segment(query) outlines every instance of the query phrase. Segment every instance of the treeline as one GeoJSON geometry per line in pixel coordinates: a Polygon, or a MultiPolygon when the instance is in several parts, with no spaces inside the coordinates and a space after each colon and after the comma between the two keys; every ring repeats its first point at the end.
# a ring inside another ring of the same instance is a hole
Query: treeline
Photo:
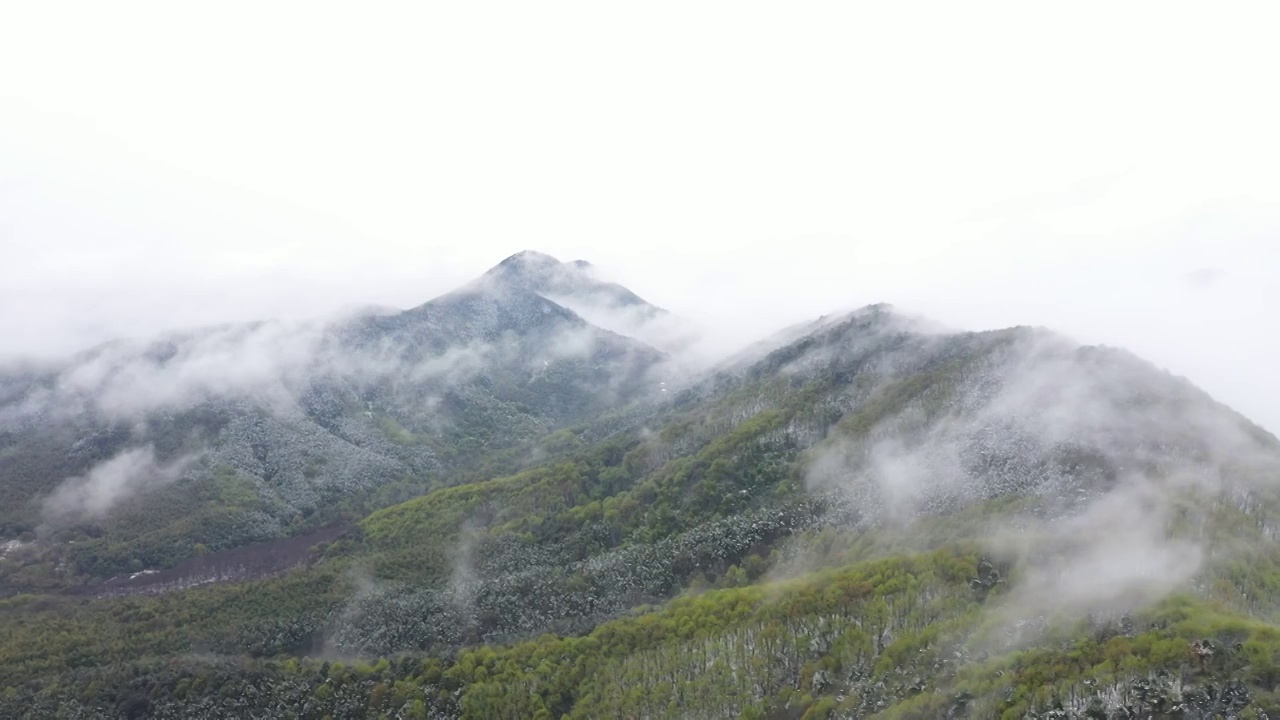
{"type": "Polygon", "coordinates": [[[1275,691],[1280,679],[1280,631],[1270,624],[1247,620],[1200,601],[1179,596],[1142,615],[1046,628],[1043,640],[1029,649],[979,650],[977,642],[988,606],[999,606],[1004,595],[976,593],[971,584],[981,560],[975,551],[943,551],[871,561],[788,580],[686,595],[658,609],[607,622],[579,638],[549,635],[510,646],[488,646],[431,657],[400,655],[377,660],[239,659],[211,655],[133,660],[4,682],[0,710],[5,717],[516,718],[748,717],[761,718],[891,717],[898,718],[979,717],[1262,717],[1280,710],[1275,691]]]}

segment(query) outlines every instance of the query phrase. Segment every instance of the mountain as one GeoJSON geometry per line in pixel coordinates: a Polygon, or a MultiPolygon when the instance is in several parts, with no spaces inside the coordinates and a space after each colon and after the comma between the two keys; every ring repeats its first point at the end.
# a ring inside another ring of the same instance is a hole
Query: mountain
{"type": "MultiPolygon", "coordinates": [[[[50,537],[57,551],[45,563],[91,581],[127,572],[164,568],[204,550],[231,548],[342,521],[371,494],[408,498],[470,467],[478,472],[519,469],[525,445],[556,430],[660,391],[655,373],[665,356],[648,346],[592,325],[576,314],[538,294],[498,268],[465,287],[404,312],[364,314],[330,324],[295,325],[267,322],[190,331],[143,342],[119,341],[83,353],[61,366],[8,374],[0,383],[0,477],[4,477],[0,537],[50,537]]],[[[9,576],[10,592],[23,587],[21,579],[9,576]]]]}
{"type": "MultiPolygon", "coordinates": [[[[156,446],[85,477],[128,478],[135,467],[178,480],[138,488],[137,502],[211,503],[248,488],[293,487],[342,462],[344,478],[375,445],[359,432],[382,433],[386,462],[422,462],[424,481],[374,480],[375,491],[321,497],[312,515],[349,522],[311,537],[306,517],[288,540],[204,549],[164,570],[148,564],[118,578],[54,572],[87,547],[141,547],[113,524],[128,516],[122,504],[100,518],[101,536],[27,535],[5,544],[5,581],[29,591],[0,605],[9,633],[0,650],[5,685],[0,712],[29,717],[837,717],[958,718],[1265,717],[1280,714],[1280,490],[1280,441],[1194,386],[1120,349],[1084,346],[1042,328],[958,332],[876,305],[789,328],[676,385],[659,351],[590,323],[556,298],[660,313],[626,289],[599,283],[584,265],[524,252],[449,295],[403,313],[359,318],[321,332],[275,391],[242,395],[205,382],[199,407],[234,408],[202,458],[241,447],[225,429],[237,422],[304,423],[345,440],[308,479],[306,454],[285,455],[273,465],[230,459],[210,466],[224,495],[194,494],[183,485],[204,462],[156,446]]],[[[56,412],[31,415],[39,391],[7,391],[32,426],[65,429],[5,437],[4,462],[84,442],[86,424],[55,425],[56,412]]],[[[0,384],[62,393],[69,377],[92,376],[77,365],[0,384]]],[[[174,411],[149,410],[147,432],[196,420],[174,411]]],[[[103,380],[79,396],[94,418],[105,413],[103,380]]],[[[174,352],[149,350],[165,368],[192,354],[177,340],[174,352]]]]}
{"type": "Polygon", "coordinates": [[[596,268],[586,261],[562,262],[548,255],[526,251],[509,257],[488,272],[481,281],[495,281],[529,290],[573,311],[597,326],[634,338],[686,361],[682,365],[689,364],[688,356],[699,356],[705,354],[698,346],[706,331],[688,320],[649,303],[625,287],[601,279],[596,268]]]}
{"type": "Polygon", "coordinates": [[[564,263],[548,255],[532,251],[523,251],[507,258],[485,274],[485,279],[520,287],[553,298],[568,299],[568,303],[596,307],[607,310],[634,308],[644,315],[656,316],[667,312],[650,304],[623,286],[598,279],[591,264],[582,260],[564,263]]]}

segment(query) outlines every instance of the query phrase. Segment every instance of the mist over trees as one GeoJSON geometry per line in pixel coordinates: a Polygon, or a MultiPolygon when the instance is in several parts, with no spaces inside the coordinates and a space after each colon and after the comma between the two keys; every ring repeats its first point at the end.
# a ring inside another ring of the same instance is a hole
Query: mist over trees
{"type": "Polygon", "coordinates": [[[880,304],[793,327],[712,363],[696,341],[653,345],[592,324],[590,316],[662,322],[649,338],[669,337],[670,316],[584,265],[522,253],[462,289],[405,312],[362,315],[337,324],[288,329],[267,325],[212,329],[135,345],[116,345],[5,378],[0,470],[5,474],[0,614],[10,634],[0,646],[0,707],[6,715],[40,717],[1151,717],[1263,717],[1278,710],[1280,550],[1275,546],[1280,442],[1184,380],[1118,349],[1082,346],[1046,330],[953,331],[880,304]],[[551,299],[571,296],[581,312],[551,299]]]}

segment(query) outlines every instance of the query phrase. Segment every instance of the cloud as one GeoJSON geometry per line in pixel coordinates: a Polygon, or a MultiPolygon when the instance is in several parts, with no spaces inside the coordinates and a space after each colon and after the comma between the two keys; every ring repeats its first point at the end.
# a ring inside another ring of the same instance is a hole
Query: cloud
{"type": "MultiPolygon", "coordinates": [[[[844,492],[867,526],[900,528],[923,516],[939,515],[995,499],[1023,498],[1012,513],[994,509],[978,532],[995,556],[1019,560],[1001,628],[1035,617],[1138,609],[1184,587],[1202,568],[1201,538],[1175,536],[1172,512],[1190,497],[1246,497],[1280,470],[1276,440],[1189,384],[1124,351],[1082,345],[1051,333],[1024,329],[992,336],[932,335],[902,351],[888,351],[876,368],[863,371],[877,382],[848,399],[852,415],[877,404],[901,377],[919,378],[920,366],[937,368],[936,357],[967,362],[949,374],[935,374],[928,389],[900,400],[873,423],[854,433],[839,430],[812,451],[804,479],[811,489],[844,492]]],[[[825,363],[831,355],[820,347],[810,353],[825,363]]]]}
{"type": "Polygon", "coordinates": [[[1185,588],[1203,565],[1205,550],[1196,542],[1171,536],[1172,505],[1170,493],[1158,484],[1140,477],[1126,478],[1116,490],[1098,498],[1078,513],[1022,527],[1018,533],[998,536],[991,543],[995,552],[1021,558],[1019,576],[999,612],[1021,620],[1060,612],[1080,618],[1088,613],[1117,613],[1146,607],[1180,588],[1185,588]]]}
{"type": "Polygon", "coordinates": [[[33,3],[0,30],[0,67],[30,68],[0,77],[0,308],[3,354],[61,355],[109,340],[222,322],[324,317],[337,308],[370,303],[407,308],[448,290],[525,246],[588,261],[646,298],[743,345],[773,329],[840,308],[885,300],[966,329],[1045,324],[1092,343],[1120,345],[1190,378],[1266,425],[1280,428],[1280,407],[1264,392],[1279,345],[1267,313],[1277,305],[1278,157],[1277,108],[1262,91],[1279,59],[1260,5],[1207,13],[1190,7],[1115,11],[944,11],[935,25],[898,6],[833,5],[807,13],[681,8],[678,23],[665,11],[516,11],[520,21],[495,28],[479,9],[414,6],[385,15],[312,12],[313,33],[291,33],[297,14],[286,8],[247,15],[103,11],[71,29],[57,11],[33,3]],[[1210,292],[1188,293],[1182,275],[1210,266],[1226,272],[1210,292]],[[337,56],[322,38],[339,36],[351,51],[337,56]],[[234,58],[218,54],[225,41],[241,49],[234,58]],[[216,28],[205,37],[171,29],[216,28]]]}
{"type": "Polygon", "coordinates": [[[1192,290],[1208,290],[1228,276],[1228,273],[1220,268],[1206,267],[1189,272],[1183,275],[1183,279],[1192,290]]]}
{"type": "Polygon", "coordinates": [[[46,520],[56,523],[68,523],[102,518],[118,505],[137,495],[177,480],[197,459],[193,454],[167,462],[161,462],[156,458],[154,446],[148,445],[126,450],[95,466],[83,475],[66,479],[42,502],[42,509],[46,520]]]}
{"type": "Polygon", "coordinates": [[[58,363],[10,362],[0,376],[0,418],[6,425],[29,426],[47,421],[98,421],[135,423],[158,412],[181,412],[209,402],[220,408],[239,406],[261,409],[280,417],[300,417],[320,403],[328,414],[356,402],[369,414],[389,411],[412,431],[443,432],[450,422],[449,409],[440,405],[449,392],[460,392],[469,399],[489,403],[491,394],[524,403],[540,402],[544,411],[574,413],[633,397],[647,383],[657,387],[660,355],[641,344],[590,325],[503,285],[489,282],[443,297],[440,302],[399,314],[382,312],[336,315],[323,320],[254,322],[162,334],[154,339],[113,341],[58,363]],[[545,380],[556,387],[576,390],[561,398],[550,398],[537,386],[545,380]],[[473,397],[464,388],[482,385],[488,388],[473,397]]]}
{"type": "Polygon", "coordinates": [[[184,406],[203,398],[252,398],[265,405],[283,408],[291,404],[316,354],[322,328],[313,324],[266,322],[171,335],[149,343],[121,342],[104,346],[59,375],[55,392],[66,397],[85,398],[105,414],[116,416],[134,416],[159,408],[184,406]]]}

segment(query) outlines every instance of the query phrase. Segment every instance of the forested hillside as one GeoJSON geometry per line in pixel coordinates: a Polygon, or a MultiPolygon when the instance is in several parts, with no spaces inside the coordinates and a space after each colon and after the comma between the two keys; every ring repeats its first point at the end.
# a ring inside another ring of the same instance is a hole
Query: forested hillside
{"type": "Polygon", "coordinates": [[[662,351],[587,322],[587,314],[650,323],[651,337],[669,337],[670,316],[580,265],[527,254],[510,259],[469,287],[404,313],[359,317],[323,331],[286,373],[273,366],[250,385],[200,385],[128,415],[115,395],[145,367],[148,386],[197,356],[200,334],[90,372],[106,348],[64,367],[5,379],[0,474],[5,494],[0,715],[17,717],[758,718],[1280,717],[1280,442],[1188,383],[1118,349],[1080,346],[1047,330],[946,331],[878,305],[786,330],[700,373],[662,351]],[[324,528],[315,545],[298,540],[257,573],[182,585],[145,584],[149,571],[220,567],[324,528]],[[568,295],[595,309],[578,313],[553,300],[568,295]]]}
{"type": "Polygon", "coordinates": [[[1,575],[10,591],[103,580],[125,573],[169,567],[199,554],[306,532],[337,522],[352,522],[369,509],[420,494],[437,485],[513,472],[524,465],[529,446],[559,428],[660,391],[653,369],[664,356],[648,346],[602,329],[530,290],[508,266],[527,262],[517,255],[496,271],[457,291],[402,313],[364,315],[312,327],[267,323],[206,329],[144,342],[124,341],[92,350],[57,368],[30,368],[0,379],[0,535],[41,556],[1,575]]]}

